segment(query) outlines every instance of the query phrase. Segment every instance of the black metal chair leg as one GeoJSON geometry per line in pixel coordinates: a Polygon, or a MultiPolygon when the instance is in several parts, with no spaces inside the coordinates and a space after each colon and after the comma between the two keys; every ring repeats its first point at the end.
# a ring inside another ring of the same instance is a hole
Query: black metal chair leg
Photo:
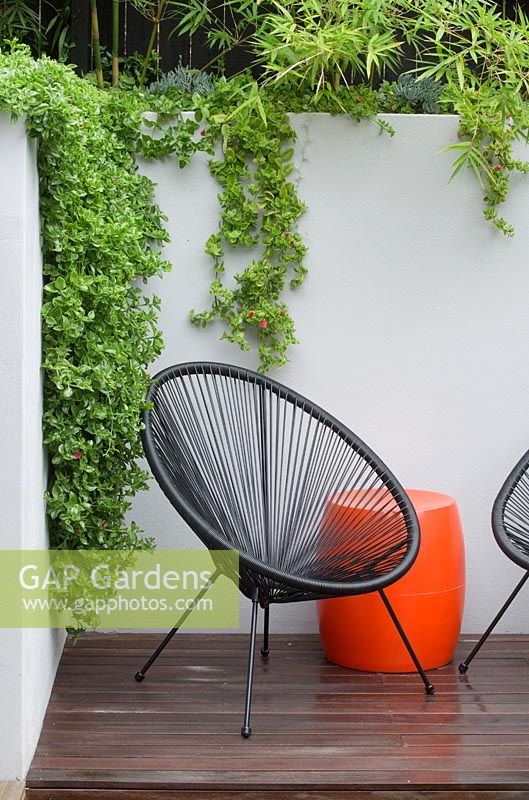
{"type": "Polygon", "coordinates": [[[529,570],[522,578],[506,601],[501,608],[480,639],[471,652],[464,661],[459,664],[459,671],[462,675],[466,673],[470,664],[502,617],[526,582],[529,577],[529,570]]]}
{"type": "Polygon", "coordinates": [[[270,655],[269,638],[269,616],[270,608],[271,607],[267,606],[264,611],[264,623],[263,642],[263,646],[261,649],[261,657],[266,658],[270,655]]]}
{"type": "Polygon", "coordinates": [[[435,688],[429,680],[412,647],[410,642],[403,629],[383,589],[378,591],[393,621],[402,640],[405,645],[412,660],[425,686],[425,690],[428,695],[433,695],[435,692],[435,688]]]}
{"type": "Polygon", "coordinates": [[[252,692],[254,661],[257,624],[258,604],[258,590],[255,588],[252,604],[251,630],[250,637],[246,693],[244,723],[241,729],[241,733],[244,738],[249,738],[251,734],[250,719],[252,692]]]}
{"type": "MultiPolygon", "coordinates": [[[[179,619],[176,626],[169,632],[142,668],[142,669],[135,674],[135,680],[140,683],[145,679],[145,674],[159,656],[176,633],[182,626],[194,609],[191,607],[184,612],[179,619]]],[[[220,571],[216,570],[213,574],[208,585],[201,589],[194,599],[195,604],[202,598],[220,575],[220,571]]]]}

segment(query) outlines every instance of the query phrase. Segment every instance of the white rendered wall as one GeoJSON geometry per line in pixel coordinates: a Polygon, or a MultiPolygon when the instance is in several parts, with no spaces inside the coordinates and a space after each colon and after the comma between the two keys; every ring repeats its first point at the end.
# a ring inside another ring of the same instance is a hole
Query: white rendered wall
{"type": "MultiPolygon", "coordinates": [[[[0,114],[0,261],[2,272],[2,291],[0,298],[0,549],[44,549],[48,545],[44,511],[45,463],[41,431],[40,314],[42,287],[42,270],[39,233],[38,180],[35,143],[27,139],[22,122],[13,127],[6,114],[0,114]]],[[[0,779],[24,778],[35,748],[64,639],[63,632],[34,629],[22,630],[0,629],[0,779]]]]}
{"type": "MultiPolygon", "coordinates": [[[[323,114],[292,117],[298,134],[295,181],[309,209],[300,224],[307,243],[309,275],[304,286],[289,297],[301,344],[291,350],[291,364],[274,375],[330,411],[367,441],[385,460],[405,486],[443,491],[457,498],[463,522],[467,553],[468,587],[464,631],[481,632],[522,574],[493,543],[489,520],[492,501],[512,465],[529,445],[529,178],[514,178],[511,198],[504,211],[518,228],[512,241],[490,228],[481,215],[481,192],[469,173],[447,185],[453,155],[439,152],[458,138],[456,117],[388,116],[397,133],[392,139],[371,123],[360,124],[323,114]]],[[[151,285],[162,300],[161,324],[167,347],[156,368],[187,360],[206,359],[255,366],[255,354],[245,354],[217,338],[221,329],[197,330],[186,319],[188,309],[206,307],[212,266],[202,244],[218,224],[217,187],[203,157],[181,172],[174,161],[142,164],[142,170],[158,183],[157,200],[169,217],[170,245],[165,250],[174,270],[151,285]]],[[[166,548],[193,548],[197,542],[155,485],[135,500],[132,516],[166,548]]],[[[312,603],[273,608],[272,630],[289,632],[317,630],[312,603]]],[[[528,597],[521,597],[499,627],[500,631],[529,632],[528,597]]],[[[233,264],[241,266],[250,256],[237,254],[233,264]]],[[[247,602],[243,602],[242,624],[247,627],[247,602]]]]}

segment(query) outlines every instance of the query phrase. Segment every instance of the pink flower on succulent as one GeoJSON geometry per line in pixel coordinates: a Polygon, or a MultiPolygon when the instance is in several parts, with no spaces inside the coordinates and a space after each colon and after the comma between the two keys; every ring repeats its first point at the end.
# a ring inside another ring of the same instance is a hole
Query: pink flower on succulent
{"type": "Polygon", "coordinates": [[[255,312],[250,310],[251,311],[248,311],[247,315],[249,318],[253,318],[255,314],[255,312]]]}
{"type": "Polygon", "coordinates": [[[202,129],[200,132],[200,136],[204,136],[206,132],[205,129],[202,129]]]}
{"type": "Polygon", "coordinates": [[[291,235],[292,234],[288,231],[285,231],[283,234],[284,237],[290,237],[291,235]]]}
{"type": "Polygon", "coordinates": [[[106,529],[107,527],[107,523],[103,522],[102,524],[101,522],[101,527],[102,529],[106,529]]]}
{"type": "Polygon", "coordinates": [[[74,459],[78,460],[82,459],[83,455],[83,452],[80,450],[74,450],[72,454],[74,459]]]}
{"type": "Polygon", "coordinates": [[[268,322],[267,324],[267,320],[264,319],[259,322],[259,326],[264,329],[265,328],[267,328],[268,322]]]}
{"type": "Polygon", "coordinates": [[[502,171],[503,167],[499,164],[498,164],[493,168],[497,171],[502,171]]]}

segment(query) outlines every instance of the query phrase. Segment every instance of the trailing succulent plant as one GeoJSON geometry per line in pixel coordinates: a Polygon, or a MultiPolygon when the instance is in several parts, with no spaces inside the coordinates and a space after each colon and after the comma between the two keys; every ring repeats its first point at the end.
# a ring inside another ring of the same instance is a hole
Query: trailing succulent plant
{"type": "Polygon", "coordinates": [[[173,70],[165,74],[157,80],[153,82],[148,86],[147,91],[152,94],[161,95],[167,94],[170,89],[175,88],[183,93],[190,94],[197,94],[201,96],[205,96],[211,93],[214,89],[214,83],[213,78],[210,73],[198,71],[181,65],[173,70]]]}
{"type": "Polygon", "coordinates": [[[162,338],[157,326],[158,299],[144,296],[135,283],[170,270],[159,249],[168,240],[162,212],[154,202],[154,184],[137,171],[134,148],[141,138],[143,104],[136,94],[101,90],[76,76],[73,69],[47,58],[34,62],[27,47],[15,45],[11,53],[0,52],[0,109],[25,120],[27,133],[38,141],[44,289],[42,313],[42,365],[44,376],[43,434],[50,462],[46,500],[51,546],[56,549],[141,549],[152,546],[152,540],[142,538],[138,525],[126,519],[131,497],[147,485],[147,474],[137,461],[142,451],[140,440],[140,413],[145,405],[149,366],[162,352],[162,338]]]}
{"type": "Polygon", "coordinates": [[[439,112],[439,107],[438,102],[442,87],[441,83],[430,78],[417,79],[412,75],[407,73],[399,75],[397,80],[392,86],[394,97],[406,103],[413,108],[419,109],[428,114],[434,114],[439,112]]]}

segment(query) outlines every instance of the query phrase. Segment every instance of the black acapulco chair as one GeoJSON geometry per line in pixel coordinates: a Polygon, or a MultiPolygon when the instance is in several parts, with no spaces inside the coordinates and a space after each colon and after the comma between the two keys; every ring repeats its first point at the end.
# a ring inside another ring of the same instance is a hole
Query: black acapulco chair
{"type": "Polygon", "coordinates": [[[509,559],[524,569],[525,573],[469,655],[459,666],[460,673],[465,674],[468,670],[470,664],[529,578],[529,450],[524,455],[515,466],[500,489],[493,506],[491,520],[493,533],[499,546],[509,559]]]}
{"type": "MultiPolygon", "coordinates": [[[[258,605],[264,609],[264,639],[261,656],[269,656],[269,614],[271,605],[378,591],[430,695],[435,693],[383,589],[405,574],[416,558],[421,538],[417,516],[406,493],[387,467],[357,436],[328,413],[282,384],[241,367],[211,363],[188,363],[167,368],[155,376],[146,401],[152,406],[144,414],[143,446],[152,471],[168,499],[208,549],[239,551],[239,589],[252,603],[246,698],[242,736],[251,736],[250,715],[258,605]]],[[[190,613],[186,611],[135,677],[141,680],[190,613]]],[[[219,564],[211,580],[216,580],[223,570],[219,564]]]]}

